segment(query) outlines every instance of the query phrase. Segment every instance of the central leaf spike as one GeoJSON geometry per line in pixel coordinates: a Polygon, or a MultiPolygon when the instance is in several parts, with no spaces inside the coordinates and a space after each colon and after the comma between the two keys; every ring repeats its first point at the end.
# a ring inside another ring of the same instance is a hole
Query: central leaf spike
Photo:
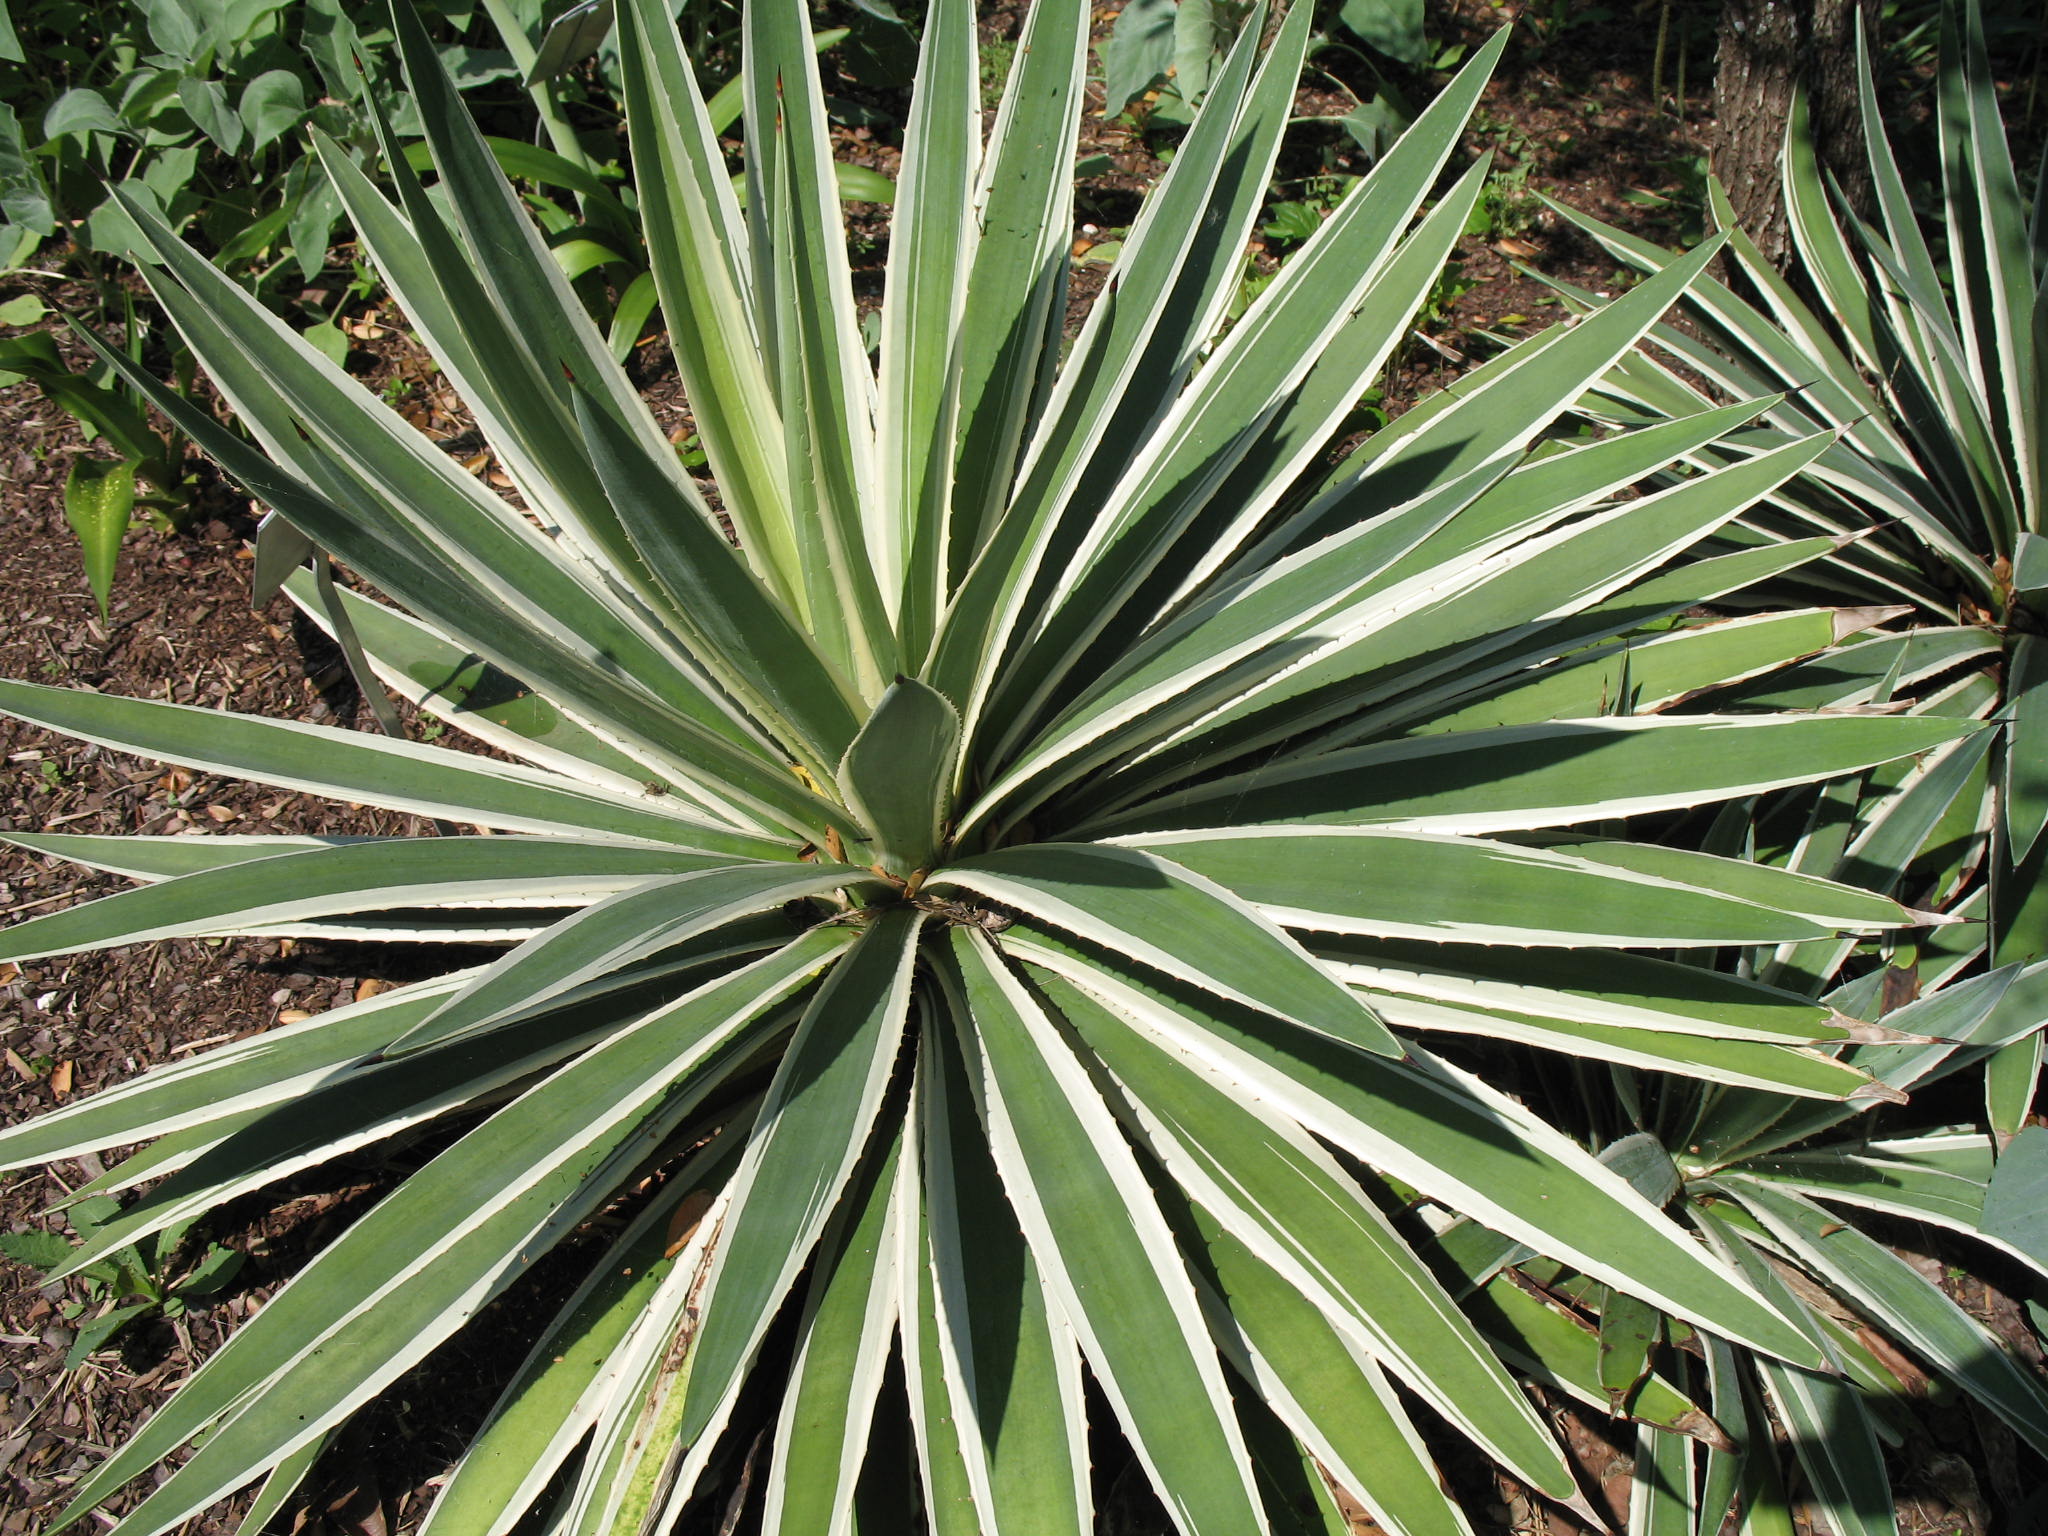
{"type": "Polygon", "coordinates": [[[883,694],[844,755],[837,777],[846,806],[866,826],[874,864],[890,876],[906,881],[934,865],[952,808],[952,791],[961,738],[961,717],[949,699],[920,681],[899,676],[883,694]]]}

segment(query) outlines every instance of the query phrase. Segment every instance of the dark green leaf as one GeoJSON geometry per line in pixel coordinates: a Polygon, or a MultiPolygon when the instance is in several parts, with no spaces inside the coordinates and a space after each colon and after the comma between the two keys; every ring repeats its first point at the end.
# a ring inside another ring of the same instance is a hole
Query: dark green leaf
{"type": "Polygon", "coordinates": [[[1986,1234],[2031,1256],[2037,1264],[2048,1268],[2048,1127],[2029,1125],[2000,1154],[1984,1202],[1980,1228],[1986,1234]]]}
{"type": "Polygon", "coordinates": [[[890,873],[902,879],[932,866],[949,813],[961,732],[959,713],[945,697],[918,681],[900,677],[886,690],[847,751],[839,772],[850,810],[866,824],[877,861],[890,873]]]}
{"type": "Polygon", "coordinates": [[[134,462],[74,459],[63,490],[66,520],[80,541],[86,576],[103,619],[107,616],[110,591],[121,544],[129,526],[136,498],[134,462]]]}
{"type": "Polygon", "coordinates": [[[1342,24],[1370,46],[1386,56],[1409,66],[1419,66],[1427,62],[1428,51],[1421,0],[1343,0],[1338,13],[1342,24]]]}
{"type": "Polygon", "coordinates": [[[298,75],[286,69],[272,69],[252,80],[244,90],[239,105],[240,117],[249,131],[251,151],[259,152],[297,126],[305,115],[307,105],[303,83],[298,75]]]}
{"type": "Polygon", "coordinates": [[[1103,115],[1110,118],[1122,112],[1129,101],[1167,73],[1175,58],[1176,0],[1126,0],[1102,49],[1105,97],[1103,115]]]}

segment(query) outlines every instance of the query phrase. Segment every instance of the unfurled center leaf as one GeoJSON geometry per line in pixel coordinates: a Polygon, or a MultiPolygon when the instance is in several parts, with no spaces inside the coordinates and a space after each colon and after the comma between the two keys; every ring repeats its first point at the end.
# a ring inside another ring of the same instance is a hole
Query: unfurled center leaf
{"type": "Polygon", "coordinates": [[[891,875],[905,879],[933,865],[951,811],[954,775],[960,747],[961,723],[958,711],[945,697],[920,681],[899,677],[888,687],[843,757],[839,778],[849,808],[868,827],[874,862],[891,875]]]}

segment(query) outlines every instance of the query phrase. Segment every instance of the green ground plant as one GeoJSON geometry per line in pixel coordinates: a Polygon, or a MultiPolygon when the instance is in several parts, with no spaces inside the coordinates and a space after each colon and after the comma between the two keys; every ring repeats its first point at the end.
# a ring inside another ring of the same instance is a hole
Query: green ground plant
{"type": "MultiPolygon", "coordinates": [[[[242,1253],[209,1241],[192,1254],[191,1222],[170,1226],[122,1249],[106,1250],[82,1265],[75,1263],[75,1245],[58,1233],[25,1231],[0,1234],[0,1255],[46,1273],[76,1276],[81,1297],[61,1302],[58,1314],[76,1330],[65,1361],[66,1369],[76,1369],[95,1353],[112,1345],[125,1328],[152,1315],[176,1319],[192,1304],[213,1295],[231,1283],[245,1261],[242,1253]]],[[[90,1243],[100,1227],[120,1214],[119,1200],[96,1194],[67,1205],[66,1217],[79,1237],[90,1243]]]]}
{"type": "MultiPolygon", "coordinates": [[[[1725,405],[1602,440],[1543,438],[1700,275],[1711,245],[1583,321],[1523,340],[1337,457],[1324,452],[1401,341],[1483,193],[1488,162],[1442,180],[1504,38],[1489,43],[1226,327],[1309,41],[1310,9],[1248,17],[1072,347],[1064,343],[1074,140],[1087,85],[1088,6],[1036,5],[986,135],[971,6],[943,0],[926,17],[873,360],[861,335],[806,7],[764,0],[745,10],[746,208],[663,0],[620,0],[617,44],[650,267],[718,503],[685,471],[523,209],[409,10],[394,25],[437,183],[427,186],[387,128],[383,189],[327,138],[315,140],[358,234],[519,491],[517,506],[465,473],[138,204],[147,278],[259,448],[246,445],[111,348],[106,359],[275,514],[260,571],[338,627],[366,675],[496,754],[12,681],[0,708],[105,747],[479,829],[415,838],[9,836],[18,845],[131,877],[135,888],[9,928],[0,958],[226,933],[461,939],[492,946],[477,966],[213,1049],[0,1134],[10,1166],[157,1138],[89,1192],[136,1192],[69,1267],[397,1132],[433,1133],[436,1153],[309,1263],[78,1489],[67,1525],[165,1465],[116,1529],[155,1536],[260,1476],[274,1510],[325,1438],[575,1233],[610,1233],[437,1496],[425,1531],[655,1532],[734,1509],[767,1531],[1089,1532],[1092,1440],[1117,1432],[1187,1536],[1344,1528],[1333,1486],[1404,1536],[1466,1532],[1416,1421],[1434,1419],[1553,1500],[1581,1500],[1555,1433],[1515,1380],[1525,1364],[1445,1256],[1474,1228],[1787,1372],[1829,1368],[1799,1309],[1665,1211],[1639,1167],[1580,1147],[1494,1070],[1522,1045],[1835,1108],[1896,1092],[1844,1046],[1918,1039],[1790,988],[1694,962],[1730,949],[1871,945],[1942,922],[1868,888],[1627,834],[1632,823],[1970,751],[1986,734],[1975,718],[1680,705],[1834,647],[1883,615],[1822,607],[1714,624],[1686,615],[1836,552],[1828,535],[1687,558],[1833,445],[1822,431],[1638,497],[1634,486],[1750,424],[1773,400],[1725,405]],[[330,556],[384,595],[338,588],[330,556]]],[[[1720,1434],[1644,1383],[1626,1393],[1678,1440],[1720,1434]]]]}

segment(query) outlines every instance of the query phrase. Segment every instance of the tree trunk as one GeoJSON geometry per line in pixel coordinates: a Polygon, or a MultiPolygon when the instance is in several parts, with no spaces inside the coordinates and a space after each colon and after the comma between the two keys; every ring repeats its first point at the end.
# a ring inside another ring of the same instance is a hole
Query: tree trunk
{"type": "Polygon", "coordinates": [[[1711,147],[1713,168],[1725,185],[1739,223],[1769,259],[1782,266],[1789,251],[1789,235],[1782,195],[1780,159],[1795,88],[1805,87],[1823,165],[1837,177],[1860,210],[1868,207],[1869,180],[1855,70],[1855,16],[1861,8],[1869,35],[1875,40],[1877,0],[1723,0],[1716,79],[1716,133],[1711,147]]]}

